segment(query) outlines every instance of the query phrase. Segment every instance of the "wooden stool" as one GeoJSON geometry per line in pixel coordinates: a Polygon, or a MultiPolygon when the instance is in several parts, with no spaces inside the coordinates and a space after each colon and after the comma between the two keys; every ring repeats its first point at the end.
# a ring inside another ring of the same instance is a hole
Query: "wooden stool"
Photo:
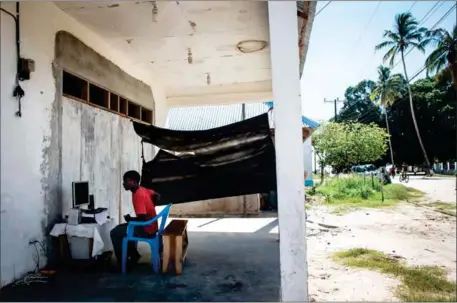
{"type": "Polygon", "coordinates": [[[172,257],[174,262],[176,274],[181,276],[182,272],[182,268],[187,252],[189,241],[188,243],[187,228],[187,220],[172,220],[168,226],[165,229],[162,235],[163,239],[162,269],[163,274],[164,273],[168,272],[168,269],[170,261],[170,257],[172,257]]]}

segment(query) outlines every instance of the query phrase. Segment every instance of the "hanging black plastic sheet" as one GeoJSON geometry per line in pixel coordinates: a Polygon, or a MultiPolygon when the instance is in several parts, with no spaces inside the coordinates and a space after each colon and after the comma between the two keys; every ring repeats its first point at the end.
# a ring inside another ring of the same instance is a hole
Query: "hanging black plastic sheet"
{"type": "Polygon", "coordinates": [[[142,173],[142,186],[153,189],[162,195],[159,205],[173,203],[182,203],[210,199],[269,192],[276,189],[275,150],[270,133],[267,113],[256,117],[225,126],[203,131],[180,131],[164,129],[134,122],[135,131],[144,141],[155,145],[162,149],[152,161],[143,164],[142,173]],[[179,152],[179,154],[173,154],[166,151],[179,152]]]}

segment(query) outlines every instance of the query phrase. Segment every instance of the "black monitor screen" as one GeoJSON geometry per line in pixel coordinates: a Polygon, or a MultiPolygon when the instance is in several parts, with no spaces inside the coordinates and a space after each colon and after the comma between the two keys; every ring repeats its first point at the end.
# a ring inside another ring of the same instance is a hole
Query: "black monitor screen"
{"type": "Polygon", "coordinates": [[[77,207],[83,205],[89,204],[89,182],[73,182],[72,186],[73,188],[73,207],[77,207]]]}

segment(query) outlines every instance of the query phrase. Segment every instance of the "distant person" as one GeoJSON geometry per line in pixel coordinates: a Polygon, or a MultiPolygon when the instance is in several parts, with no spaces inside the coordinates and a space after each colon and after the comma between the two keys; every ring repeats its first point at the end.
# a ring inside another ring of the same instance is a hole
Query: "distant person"
{"type": "Polygon", "coordinates": [[[386,167],[382,167],[380,173],[381,177],[381,181],[384,185],[389,184],[393,183],[392,182],[389,174],[385,168],[386,167]]]}
{"type": "Polygon", "coordinates": [[[392,179],[394,179],[396,174],[396,169],[394,165],[392,165],[392,167],[390,169],[390,174],[392,177],[392,179]]]}
{"type": "Polygon", "coordinates": [[[402,171],[402,172],[406,173],[407,171],[408,166],[407,166],[405,162],[404,161],[401,167],[402,171]]]}
{"type": "Polygon", "coordinates": [[[425,167],[425,176],[428,177],[426,176],[431,177],[433,177],[434,173],[434,171],[432,167],[426,166],[425,167]]]}
{"type": "MultiPolygon", "coordinates": [[[[132,192],[132,201],[136,217],[131,217],[130,214],[124,215],[124,218],[127,223],[120,224],[111,230],[110,235],[117,261],[120,265],[122,258],[122,243],[123,239],[126,235],[128,222],[133,221],[148,221],[156,216],[155,206],[153,202],[153,197],[159,196],[153,191],[140,186],[141,175],[136,171],[132,170],[125,173],[123,177],[123,186],[125,190],[132,192]]],[[[158,230],[158,224],[157,221],[144,227],[139,226],[135,227],[134,234],[137,237],[146,238],[150,238],[154,237],[158,230]]],[[[127,256],[129,267],[137,263],[141,257],[136,247],[134,242],[129,242],[127,256]]]]}

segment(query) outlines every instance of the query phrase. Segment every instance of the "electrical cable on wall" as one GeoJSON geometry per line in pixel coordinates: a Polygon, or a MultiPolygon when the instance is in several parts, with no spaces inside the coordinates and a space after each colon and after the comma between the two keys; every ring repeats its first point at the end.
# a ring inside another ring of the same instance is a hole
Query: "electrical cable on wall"
{"type": "Polygon", "coordinates": [[[26,79],[20,76],[20,66],[21,62],[20,58],[20,24],[19,13],[20,9],[19,6],[19,2],[16,2],[16,16],[1,7],[0,10],[4,12],[13,18],[15,22],[15,28],[16,34],[15,32],[16,46],[16,64],[17,64],[16,68],[15,87],[13,91],[13,97],[17,98],[18,104],[18,111],[14,114],[18,117],[22,117],[21,101],[25,94],[24,90],[22,88],[19,83],[20,80],[24,80],[26,79]]]}
{"type": "Polygon", "coordinates": [[[144,156],[144,146],[143,142],[145,141],[141,140],[141,156],[143,164],[143,166],[146,162],[144,156]]]}

